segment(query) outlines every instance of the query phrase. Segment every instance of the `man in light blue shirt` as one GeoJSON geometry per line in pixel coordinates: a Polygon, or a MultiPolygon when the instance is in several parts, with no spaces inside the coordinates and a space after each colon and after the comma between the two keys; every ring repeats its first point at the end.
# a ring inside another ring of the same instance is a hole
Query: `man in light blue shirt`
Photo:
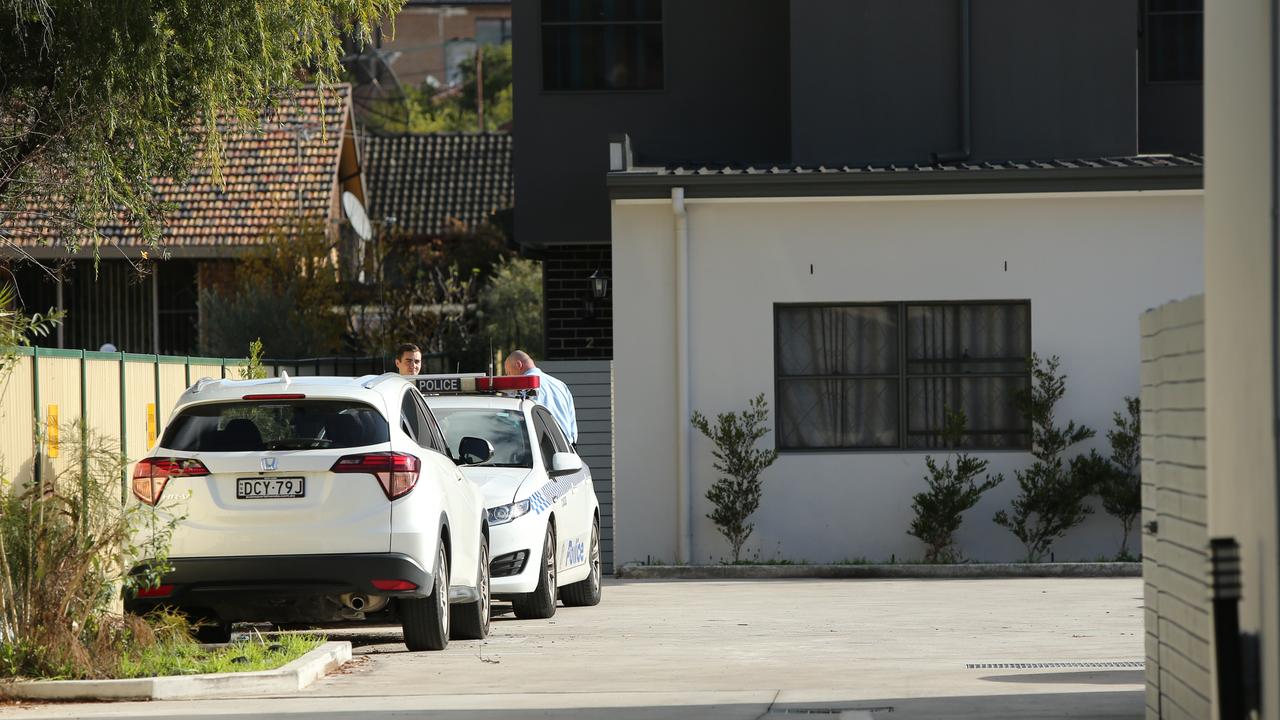
{"type": "Polygon", "coordinates": [[[576,446],[578,438],[575,408],[570,390],[565,383],[547,374],[537,367],[532,358],[525,351],[515,350],[504,360],[504,369],[507,375],[539,375],[539,388],[536,392],[535,399],[547,408],[556,419],[570,444],[576,446]]]}

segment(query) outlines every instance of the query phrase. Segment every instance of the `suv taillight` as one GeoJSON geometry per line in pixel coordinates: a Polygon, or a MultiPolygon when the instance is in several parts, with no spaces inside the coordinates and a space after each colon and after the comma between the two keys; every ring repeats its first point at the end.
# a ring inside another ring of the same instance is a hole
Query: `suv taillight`
{"type": "Polygon", "coordinates": [[[394,500],[407,494],[414,488],[418,480],[421,464],[420,458],[408,454],[393,452],[381,452],[364,454],[343,456],[331,468],[332,473],[353,473],[374,475],[380,483],[388,500],[394,500]]]}
{"type": "Polygon", "coordinates": [[[199,460],[186,458],[160,457],[142,458],[135,466],[132,478],[132,493],[140,500],[149,505],[157,504],[169,479],[173,477],[196,477],[209,475],[209,471],[199,460]]]}

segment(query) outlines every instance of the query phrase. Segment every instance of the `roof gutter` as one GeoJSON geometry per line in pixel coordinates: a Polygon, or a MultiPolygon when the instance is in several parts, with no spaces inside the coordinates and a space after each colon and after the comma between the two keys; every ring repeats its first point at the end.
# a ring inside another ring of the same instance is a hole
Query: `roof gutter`
{"type": "Polygon", "coordinates": [[[960,10],[961,14],[960,25],[961,54],[960,61],[960,93],[961,107],[960,111],[961,143],[960,149],[947,152],[934,152],[932,157],[935,164],[956,163],[968,160],[971,156],[972,122],[971,102],[972,88],[971,48],[972,44],[971,17],[971,0],[960,0],[960,10]]]}
{"type": "Polygon", "coordinates": [[[613,172],[606,179],[611,199],[669,198],[671,187],[684,187],[687,198],[733,197],[813,197],[1002,194],[1065,192],[1104,192],[1158,190],[1203,190],[1203,168],[1199,166],[1153,166],[1147,167],[1103,167],[1000,169],[945,167],[856,170],[826,169],[778,172],[760,171],[703,171],[613,172]]]}

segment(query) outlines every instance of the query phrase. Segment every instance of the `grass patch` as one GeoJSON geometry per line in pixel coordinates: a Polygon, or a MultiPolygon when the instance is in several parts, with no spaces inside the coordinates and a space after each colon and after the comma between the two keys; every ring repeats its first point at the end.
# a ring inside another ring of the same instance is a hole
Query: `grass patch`
{"type": "Polygon", "coordinates": [[[189,641],[169,640],[156,643],[135,656],[125,657],[121,661],[117,678],[127,678],[214,673],[259,671],[276,669],[300,657],[323,643],[325,638],[315,635],[295,634],[267,637],[255,633],[250,637],[223,647],[209,648],[189,641]]]}

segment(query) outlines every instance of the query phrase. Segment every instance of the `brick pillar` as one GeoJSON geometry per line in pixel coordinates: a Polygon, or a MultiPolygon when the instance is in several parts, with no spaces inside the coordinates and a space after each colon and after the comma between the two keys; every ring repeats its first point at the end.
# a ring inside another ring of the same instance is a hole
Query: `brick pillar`
{"type": "Polygon", "coordinates": [[[547,248],[543,255],[543,275],[546,358],[553,360],[584,359],[611,359],[613,350],[612,335],[612,286],[611,245],[572,245],[547,248]],[[609,276],[611,281],[608,296],[601,300],[593,299],[590,277],[596,271],[609,276]]]}

